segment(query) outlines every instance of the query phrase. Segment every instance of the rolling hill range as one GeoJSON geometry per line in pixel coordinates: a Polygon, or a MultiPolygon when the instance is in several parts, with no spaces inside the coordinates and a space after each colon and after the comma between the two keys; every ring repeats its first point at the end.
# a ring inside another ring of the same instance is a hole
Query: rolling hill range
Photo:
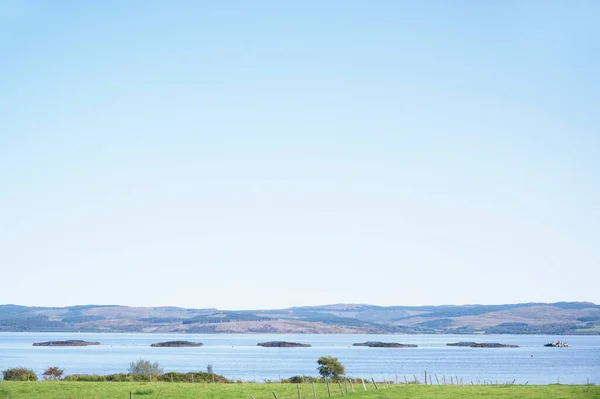
{"type": "Polygon", "coordinates": [[[380,306],[357,304],[342,304],[269,310],[232,311],[213,309],[190,309],[174,307],[130,307],[114,305],[89,305],[65,307],[31,307],[15,305],[0,305],[0,331],[22,331],[37,332],[48,331],[181,333],[387,333],[518,334],[600,334],[600,305],[587,302],[559,302],[555,303],[529,303],[500,305],[422,306],[380,306]]]}

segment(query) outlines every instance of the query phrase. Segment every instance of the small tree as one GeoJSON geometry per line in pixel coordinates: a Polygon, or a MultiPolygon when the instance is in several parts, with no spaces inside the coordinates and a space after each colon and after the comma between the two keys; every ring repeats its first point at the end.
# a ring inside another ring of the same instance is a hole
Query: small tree
{"type": "Polygon", "coordinates": [[[157,377],[163,373],[163,369],[159,365],[157,361],[153,363],[147,360],[140,359],[130,363],[129,374],[135,377],[144,377],[145,379],[152,380],[153,377],[157,377]]]}
{"type": "Polygon", "coordinates": [[[212,374],[213,374],[213,368],[212,364],[208,364],[207,367],[207,373],[212,374]]]}
{"type": "Polygon", "coordinates": [[[55,366],[51,366],[53,367],[48,367],[42,374],[46,380],[57,380],[61,378],[63,374],[64,370],[59,368],[55,366]]]}
{"type": "Polygon", "coordinates": [[[17,367],[15,368],[10,368],[2,371],[4,381],[37,381],[37,376],[33,370],[21,367],[17,367]]]}
{"type": "Polygon", "coordinates": [[[322,377],[327,378],[337,379],[345,373],[344,366],[339,362],[338,358],[332,357],[320,357],[317,362],[318,366],[317,368],[319,373],[322,377]]]}

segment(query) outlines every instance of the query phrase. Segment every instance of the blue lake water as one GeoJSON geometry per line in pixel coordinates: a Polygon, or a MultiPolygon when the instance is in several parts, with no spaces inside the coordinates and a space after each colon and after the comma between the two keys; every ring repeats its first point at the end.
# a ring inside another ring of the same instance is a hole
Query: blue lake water
{"type": "Polygon", "coordinates": [[[568,336],[494,335],[490,336],[444,335],[328,335],[233,334],[221,335],[197,334],[156,334],[38,333],[0,333],[0,370],[16,366],[32,367],[39,375],[47,366],[56,365],[66,369],[65,374],[84,373],[104,374],[126,372],[130,362],[141,358],[159,362],[165,371],[205,371],[208,364],[212,364],[215,372],[229,378],[260,382],[298,375],[317,375],[316,360],[321,356],[336,356],[346,366],[346,375],[358,377],[372,377],[394,381],[397,373],[401,382],[405,375],[411,380],[415,374],[422,382],[424,371],[437,374],[438,378],[454,376],[468,382],[498,381],[504,382],[516,379],[516,383],[545,384],[560,382],[571,384],[600,383],[600,336],[568,336]],[[99,346],[77,347],[32,347],[33,342],[75,339],[101,342],[99,346]],[[460,341],[495,342],[520,345],[520,348],[467,348],[447,347],[447,343],[460,341]],[[418,344],[419,348],[382,348],[352,347],[353,342],[378,341],[418,344]],[[170,340],[186,340],[203,342],[204,346],[189,348],[151,348],[151,343],[170,340]],[[312,344],[311,348],[265,348],[256,346],[257,342],[282,340],[312,344]],[[553,339],[558,339],[570,342],[571,348],[547,348],[542,345],[553,339]]]}

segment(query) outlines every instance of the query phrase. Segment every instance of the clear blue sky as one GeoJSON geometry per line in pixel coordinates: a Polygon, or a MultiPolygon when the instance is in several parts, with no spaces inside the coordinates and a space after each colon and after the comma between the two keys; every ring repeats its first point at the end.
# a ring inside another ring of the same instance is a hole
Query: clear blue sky
{"type": "Polygon", "coordinates": [[[0,302],[33,305],[112,304],[231,308],[266,308],[343,302],[416,305],[575,300],[600,301],[600,3],[596,1],[250,1],[5,1],[0,4],[0,302]]]}

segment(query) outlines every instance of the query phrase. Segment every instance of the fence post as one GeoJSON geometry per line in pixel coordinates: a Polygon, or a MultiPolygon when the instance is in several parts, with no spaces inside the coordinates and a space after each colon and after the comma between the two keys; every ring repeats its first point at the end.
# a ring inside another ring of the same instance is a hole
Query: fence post
{"type": "Polygon", "coordinates": [[[338,379],[338,384],[342,397],[344,394],[343,390],[341,384],[341,383],[338,379]]]}
{"type": "Polygon", "coordinates": [[[364,391],[367,391],[366,385],[364,381],[364,378],[361,378],[362,383],[364,391]]]}
{"type": "Polygon", "coordinates": [[[301,399],[300,385],[298,383],[297,385],[297,389],[298,399],[301,399]]]}
{"type": "Polygon", "coordinates": [[[278,398],[277,394],[273,391],[272,393],[273,393],[275,399],[279,399],[278,398]]]}
{"type": "Polygon", "coordinates": [[[327,387],[328,395],[330,398],[331,396],[330,387],[328,379],[325,379],[327,387]]]}
{"type": "Polygon", "coordinates": [[[378,387],[373,377],[372,376],[372,381],[376,389],[378,389],[378,387]]]}
{"type": "Polygon", "coordinates": [[[312,381],[312,386],[314,399],[317,399],[317,395],[314,381],[312,381]]]}

